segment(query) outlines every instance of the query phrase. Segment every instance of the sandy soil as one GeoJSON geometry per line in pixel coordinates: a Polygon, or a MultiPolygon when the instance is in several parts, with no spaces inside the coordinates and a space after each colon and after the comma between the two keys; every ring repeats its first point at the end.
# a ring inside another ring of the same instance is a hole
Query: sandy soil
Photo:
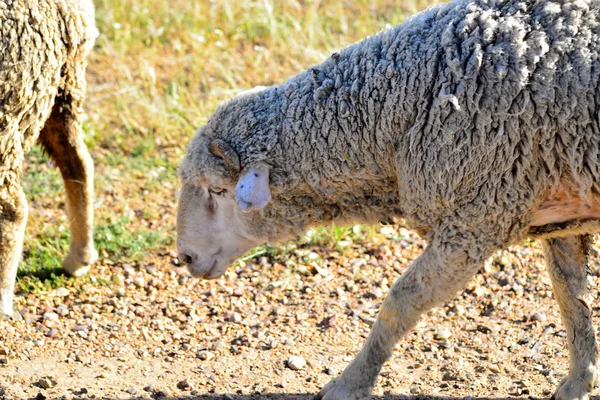
{"type": "MultiPolygon", "coordinates": [[[[348,243],[347,250],[301,247],[273,256],[263,255],[230,270],[223,278],[210,282],[193,280],[177,264],[173,250],[149,255],[145,261],[134,265],[110,265],[100,262],[93,270],[94,282],[41,294],[21,294],[16,301],[25,321],[0,323],[0,399],[139,399],[156,398],[181,399],[309,399],[343,369],[361,347],[386,292],[396,278],[422,250],[424,243],[406,230],[385,228],[383,232],[362,243],[348,243]],[[292,357],[302,357],[307,365],[294,371],[292,357]]],[[[566,337],[537,245],[524,245],[497,253],[455,300],[426,314],[413,332],[399,343],[393,358],[385,365],[373,395],[378,399],[422,398],[534,398],[549,397],[568,370],[566,337]]],[[[598,260],[593,256],[589,283],[593,298],[597,298],[598,260]]]]}

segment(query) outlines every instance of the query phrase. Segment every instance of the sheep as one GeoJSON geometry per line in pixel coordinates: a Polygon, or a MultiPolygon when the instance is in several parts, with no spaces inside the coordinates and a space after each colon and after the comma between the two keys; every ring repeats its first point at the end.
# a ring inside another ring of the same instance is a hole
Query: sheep
{"type": "Polygon", "coordinates": [[[548,271],[567,333],[570,361],[568,375],[556,390],[555,399],[587,399],[597,377],[597,351],[586,290],[586,255],[590,248],[590,235],[600,230],[600,37],[600,2],[591,1],[457,0],[426,10],[389,29],[351,45],[282,84],[242,94],[219,106],[190,142],[180,168],[181,184],[177,224],[179,256],[194,276],[210,279],[219,278],[231,261],[262,242],[278,242],[305,232],[308,227],[327,224],[370,223],[398,217],[428,241],[428,246],[390,288],[364,346],[354,360],[315,397],[326,400],[368,400],[383,363],[391,356],[395,343],[415,325],[423,312],[452,298],[468,282],[493,252],[532,236],[542,241],[548,271]]]}
{"type": "Polygon", "coordinates": [[[70,251],[63,263],[63,270],[74,277],[85,274],[97,257],[92,235],[93,212],[93,162],[81,137],[82,109],[86,87],[85,77],[86,59],[97,35],[94,19],[94,10],[92,0],[34,0],[25,2],[20,0],[0,0],[0,37],[2,49],[0,56],[0,319],[19,318],[20,314],[13,310],[14,287],[27,217],[27,203],[20,181],[25,152],[38,140],[60,170],[66,189],[71,231],[70,251]]]}

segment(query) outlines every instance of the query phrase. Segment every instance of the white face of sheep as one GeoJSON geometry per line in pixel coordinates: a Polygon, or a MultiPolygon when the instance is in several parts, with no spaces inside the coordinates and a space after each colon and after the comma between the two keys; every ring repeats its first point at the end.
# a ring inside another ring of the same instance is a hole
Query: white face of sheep
{"type": "Polygon", "coordinates": [[[212,176],[196,177],[187,181],[183,179],[179,202],[177,224],[177,242],[179,259],[185,263],[193,276],[208,279],[215,279],[222,275],[228,266],[235,260],[251,249],[265,242],[266,238],[261,235],[252,221],[259,216],[257,210],[265,206],[271,199],[269,187],[269,167],[260,163],[240,171],[239,160],[233,150],[225,143],[217,139],[209,145],[210,156],[220,158],[228,169],[238,173],[239,177],[236,184],[212,176]]]}

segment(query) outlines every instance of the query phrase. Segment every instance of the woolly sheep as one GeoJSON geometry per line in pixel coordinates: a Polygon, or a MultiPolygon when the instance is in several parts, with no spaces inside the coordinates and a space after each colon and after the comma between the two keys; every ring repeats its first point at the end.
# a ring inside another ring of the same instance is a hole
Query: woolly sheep
{"type": "Polygon", "coordinates": [[[27,215],[27,203],[19,180],[25,152],[38,140],[60,169],[66,187],[71,233],[70,252],[64,261],[63,268],[69,274],[78,276],[87,272],[97,256],[92,240],[93,163],[81,137],[82,108],[85,92],[85,77],[86,57],[93,45],[96,36],[93,3],[86,0],[35,0],[24,2],[20,0],[0,0],[0,37],[2,49],[0,56],[0,318],[19,317],[19,312],[13,312],[14,283],[21,254],[27,215]]]}
{"type": "Polygon", "coordinates": [[[590,308],[586,300],[586,254],[590,248],[590,234],[600,231],[600,90],[600,1],[459,0],[429,9],[396,26],[335,53],[323,63],[297,75],[284,84],[240,95],[219,107],[191,141],[180,169],[182,183],[178,214],[178,249],[193,275],[210,279],[220,276],[232,260],[265,241],[277,242],[301,233],[308,227],[331,223],[372,223],[398,216],[428,240],[428,246],[393,285],[366,342],[356,358],[316,396],[326,400],[368,399],[383,363],[391,356],[394,345],[428,309],[452,298],[468,282],[492,252],[529,236],[542,239],[548,269],[567,333],[570,358],[569,374],[554,393],[557,399],[587,399],[597,377],[597,353],[590,308]]]}

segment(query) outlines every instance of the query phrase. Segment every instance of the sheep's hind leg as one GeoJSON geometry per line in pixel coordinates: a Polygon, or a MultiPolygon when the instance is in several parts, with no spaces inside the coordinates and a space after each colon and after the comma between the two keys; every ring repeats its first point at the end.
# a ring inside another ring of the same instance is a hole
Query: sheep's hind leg
{"type": "Polygon", "coordinates": [[[50,116],[41,132],[39,140],[61,171],[66,191],[71,233],[70,251],[63,263],[63,270],[73,276],[80,276],[86,274],[98,257],[93,242],[93,163],[81,136],[81,125],[79,120],[80,106],[67,95],[62,95],[57,98],[50,116]]]}
{"type": "Polygon", "coordinates": [[[0,320],[5,319],[21,319],[21,315],[13,309],[14,287],[17,274],[18,265],[21,258],[23,239],[27,216],[27,203],[22,188],[14,185],[7,185],[0,188],[0,320]]]}
{"type": "Polygon", "coordinates": [[[377,319],[362,350],[341,375],[327,384],[315,398],[326,400],[369,400],[377,377],[384,362],[391,357],[394,345],[404,335],[418,322],[420,315],[436,305],[449,300],[466,285],[489,254],[482,254],[476,261],[467,254],[470,244],[447,244],[434,242],[412,264],[394,284],[384,301],[377,319]]]}
{"type": "Polygon", "coordinates": [[[559,305],[562,318],[566,328],[569,350],[569,374],[559,386],[553,397],[558,400],[589,399],[589,394],[593,388],[598,375],[596,364],[597,358],[597,349],[594,330],[591,317],[591,310],[585,299],[587,288],[587,277],[586,273],[587,255],[591,238],[585,235],[580,236],[572,236],[543,240],[543,247],[548,271],[551,279],[553,291],[559,305]]]}

